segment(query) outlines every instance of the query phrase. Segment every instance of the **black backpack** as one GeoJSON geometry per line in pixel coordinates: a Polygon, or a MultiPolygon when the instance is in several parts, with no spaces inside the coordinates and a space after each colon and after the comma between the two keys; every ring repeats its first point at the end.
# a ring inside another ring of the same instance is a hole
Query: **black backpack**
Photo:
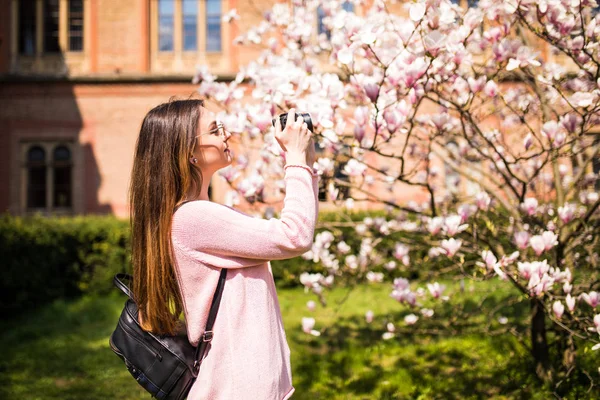
{"type": "Polygon", "coordinates": [[[198,375],[201,362],[213,336],[212,328],[217,314],[228,269],[222,269],[217,287],[214,294],[205,330],[197,347],[193,347],[189,342],[186,333],[175,336],[156,335],[142,329],[138,320],[138,307],[134,301],[130,288],[120,280],[125,279],[131,281],[132,277],[126,274],[117,274],[114,278],[115,285],[129,297],[121,314],[115,330],[110,337],[109,342],[111,349],[124,361],[127,368],[136,381],[155,398],[169,400],[181,400],[185,399],[198,375]]]}

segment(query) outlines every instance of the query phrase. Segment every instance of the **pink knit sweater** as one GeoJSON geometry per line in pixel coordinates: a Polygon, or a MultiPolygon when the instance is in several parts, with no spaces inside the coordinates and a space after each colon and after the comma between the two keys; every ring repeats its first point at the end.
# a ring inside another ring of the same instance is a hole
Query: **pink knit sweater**
{"type": "Polygon", "coordinates": [[[219,310],[213,330],[214,338],[200,369],[199,375],[187,399],[236,400],[250,399],[255,400],[288,399],[294,391],[291,378],[290,355],[269,260],[286,259],[300,255],[311,248],[318,211],[318,199],[317,178],[301,167],[288,167],[285,174],[286,192],[281,218],[266,220],[251,217],[225,206],[208,201],[195,201],[184,204],[175,212],[172,225],[172,238],[178,279],[184,302],[188,338],[196,346],[204,329],[221,268],[229,269],[219,310]]]}

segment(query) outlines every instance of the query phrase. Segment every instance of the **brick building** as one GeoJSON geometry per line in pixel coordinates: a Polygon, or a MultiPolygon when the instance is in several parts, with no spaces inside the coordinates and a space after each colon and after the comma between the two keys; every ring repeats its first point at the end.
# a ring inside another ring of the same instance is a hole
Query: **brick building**
{"type": "MultiPolygon", "coordinates": [[[[60,214],[113,213],[120,216],[127,216],[127,192],[134,145],[142,118],[150,108],[174,96],[189,97],[197,88],[190,80],[197,64],[207,65],[222,79],[227,79],[238,70],[238,66],[254,55],[252,51],[237,52],[231,43],[237,31],[252,23],[251,17],[236,24],[222,24],[222,15],[235,8],[249,16],[261,17],[253,7],[266,6],[259,0],[250,5],[240,0],[0,0],[0,210],[18,214],[37,212],[60,214]]],[[[215,179],[213,191],[217,197],[222,193],[220,180],[215,179]]]]}

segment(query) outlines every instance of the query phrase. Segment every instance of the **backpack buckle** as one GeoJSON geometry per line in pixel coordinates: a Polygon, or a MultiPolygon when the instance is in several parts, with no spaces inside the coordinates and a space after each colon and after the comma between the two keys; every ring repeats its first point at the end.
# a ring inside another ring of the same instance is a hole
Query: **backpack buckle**
{"type": "Polygon", "coordinates": [[[208,342],[212,341],[213,337],[213,331],[205,331],[203,335],[202,340],[204,342],[208,342]]]}

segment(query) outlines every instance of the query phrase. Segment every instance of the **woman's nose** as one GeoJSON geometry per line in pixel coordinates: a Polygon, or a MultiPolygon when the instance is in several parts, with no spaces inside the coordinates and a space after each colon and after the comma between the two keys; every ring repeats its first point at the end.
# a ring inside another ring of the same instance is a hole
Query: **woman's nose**
{"type": "Polygon", "coordinates": [[[224,141],[226,142],[230,139],[231,135],[231,134],[228,130],[224,129],[224,141]]]}

